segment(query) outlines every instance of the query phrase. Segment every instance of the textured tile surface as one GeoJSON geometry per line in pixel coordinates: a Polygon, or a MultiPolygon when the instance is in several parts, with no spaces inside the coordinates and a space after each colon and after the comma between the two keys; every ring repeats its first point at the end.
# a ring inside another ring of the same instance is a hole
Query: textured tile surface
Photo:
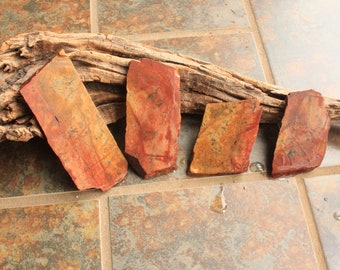
{"type": "Polygon", "coordinates": [[[4,142],[0,143],[0,197],[18,196],[45,193],[67,191],[76,190],[76,188],[68,174],[64,169],[59,160],[49,146],[46,141],[37,138],[25,143],[11,142],[4,142]]]}
{"type": "Polygon", "coordinates": [[[1,0],[0,19],[0,43],[17,34],[31,31],[44,30],[59,32],[90,32],[90,17],[89,2],[91,1],[85,0],[74,1],[72,0],[51,1],[33,0],[19,0],[15,1],[7,0],[1,0]]]}
{"type": "Polygon", "coordinates": [[[232,0],[233,1],[213,0],[209,1],[199,0],[162,1],[152,0],[143,1],[129,0],[118,1],[112,0],[98,0],[99,20],[99,28],[101,32],[109,34],[123,35],[147,33],[176,31],[181,30],[193,30],[212,29],[230,27],[243,27],[248,26],[248,21],[242,1],[232,0]]]}
{"type": "Polygon", "coordinates": [[[253,36],[251,33],[244,33],[240,34],[218,35],[195,37],[185,37],[179,38],[163,39],[152,41],[143,41],[143,43],[149,45],[188,55],[214,64],[226,68],[231,69],[253,78],[263,81],[265,80],[262,67],[261,66],[257,52],[253,36]]]}
{"type": "Polygon", "coordinates": [[[332,270],[340,269],[340,196],[339,198],[340,190],[340,175],[330,175],[332,176],[313,177],[315,178],[305,179],[308,194],[319,233],[329,269],[332,270]],[[335,217],[339,214],[338,218],[335,217]]]}
{"type": "Polygon", "coordinates": [[[222,186],[180,190],[169,192],[122,196],[110,198],[110,217],[113,269],[317,269],[317,267],[294,179],[290,179],[286,181],[273,181],[233,184],[222,186]]]}
{"type": "Polygon", "coordinates": [[[80,203],[52,205],[22,208],[6,209],[0,210],[0,269],[100,269],[101,262],[100,257],[98,206],[98,201],[90,201],[80,203]]]}
{"type": "Polygon", "coordinates": [[[340,29],[339,25],[340,7],[340,2],[336,0],[322,0],[300,1],[291,0],[283,1],[251,0],[258,24],[275,78],[277,84],[299,90],[309,89],[313,88],[330,97],[336,98],[340,98],[340,83],[339,79],[340,75],[340,48],[338,45],[340,42],[340,29]]]}

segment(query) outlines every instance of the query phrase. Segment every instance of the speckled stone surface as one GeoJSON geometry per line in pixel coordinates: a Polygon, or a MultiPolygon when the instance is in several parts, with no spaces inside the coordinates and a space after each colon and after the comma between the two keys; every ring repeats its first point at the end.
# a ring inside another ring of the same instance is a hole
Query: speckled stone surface
{"type": "Polygon", "coordinates": [[[272,177],[278,177],[286,175],[291,175],[312,170],[320,165],[324,157],[327,146],[328,138],[328,134],[330,126],[330,119],[325,106],[324,98],[320,93],[313,90],[293,92],[287,96],[287,103],[282,121],[280,130],[275,149],[272,167],[272,177]]]}
{"type": "Polygon", "coordinates": [[[125,153],[130,165],[144,178],[148,178],[173,171],[177,168],[178,146],[178,139],[180,130],[181,118],[180,105],[181,107],[180,94],[180,77],[178,71],[174,68],[165,64],[147,59],[141,59],[141,61],[132,61],[129,66],[126,81],[126,87],[127,91],[126,100],[126,118],[125,153]]]}
{"type": "Polygon", "coordinates": [[[249,161],[249,156],[257,136],[260,120],[262,112],[262,108],[258,100],[253,99],[234,102],[224,102],[207,104],[204,114],[202,124],[193,149],[192,161],[189,168],[190,175],[208,175],[227,174],[242,173],[248,171],[249,161]]]}
{"type": "Polygon", "coordinates": [[[340,269],[340,195],[340,175],[331,175],[329,176],[324,176],[305,179],[305,182],[309,198],[321,241],[329,270],[335,270],[340,269]]]}
{"type": "Polygon", "coordinates": [[[142,41],[143,44],[149,45],[168,50],[181,53],[206,61],[225,68],[231,69],[253,78],[263,81],[265,80],[264,74],[262,69],[254,40],[253,33],[239,33],[237,34],[213,35],[209,36],[191,37],[183,37],[146,41],[142,41]]]}
{"type": "Polygon", "coordinates": [[[70,58],[66,55],[64,51],[61,51],[47,64],[40,70],[25,84],[20,88],[20,93],[32,111],[43,131],[49,144],[53,150],[60,159],[64,167],[72,178],[78,189],[83,190],[93,188],[100,189],[106,191],[123,180],[127,172],[128,165],[126,160],[87,91],[78,74],[70,58]]]}
{"type": "Polygon", "coordinates": [[[253,8],[259,28],[274,76],[276,83],[283,86],[298,90],[313,88],[327,96],[335,98],[340,98],[340,45],[340,29],[339,25],[340,7],[340,1],[336,0],[319,0],[299,1],[291,0],[283,1],[251,0],[253,8]]]}
{"type": "Polygon", "coordinates": [[[101,263],[99,232],[98,201],[87,201],[87,202],[18,208],[0,210],[0,269],[100,269],[101,263]]]}
{"type": "Polygon", "coordinates": [[[196,0],[165,1],[149,0],[145,1],[127,0],[120,1],[110,0],[98,0],[99,27],[100,31],[104,33],[122,35],[173,31],[181,29],[184,30],[193,30],[232,27],[243,27],[248,26],[248,21],[242,1],[232,0],[233,1],[212,0],[208,1],[196,0]]]}
{"type": "Polygon", "coordinates": [[[288,179],[284,181],[265,181],[234,184],[222,186],[179,190],[167,192],[113,197],[109,198],[113,269],[269,269],[317,269],[316,262],[294,179],[288,179]]]}
{"type": "Polygon", "coordinates": [[[83,0],[76,1],[70,0],[50,1],[34,0],[18,0],[14,1],[8,0],[1,0],[0,19],[0,43],[17,34],[22,33],[40,30],[45,30],[59,32],[90,32],[90,19],[89,0],[83,0]]]}

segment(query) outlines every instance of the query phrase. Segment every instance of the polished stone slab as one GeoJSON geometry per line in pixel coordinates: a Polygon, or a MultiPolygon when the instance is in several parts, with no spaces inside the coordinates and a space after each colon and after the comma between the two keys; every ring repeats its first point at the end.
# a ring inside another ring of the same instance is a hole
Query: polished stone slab
{"type": "Polygon", "coordinates": [[[222,186],[207,187],[113,197],[109,197],[112,255],[112,268],[117,269],[280,269],[318,269],[297,189],[295,180],[291,178],[284,181],[261,181],[230,184],[222,186]]]}
{"type": "Polygon", "coordinates": [[[307,172],[312,170],[320,165],[324,157],[326,151],[330,126],[330,119],[325,104],[323,96],[319,92],[312,90],[293,92],[287,96],[287,103],[282,121],[280,130],[275,149],[272,167],[272,176],[277,177],[298,174],[296,173],[307,172]]]}
{"type": "Polygon", "coordinates": [[[192,160],[189,169],[190,174],[195,175],[209,175],[242,173],[248,171],[249,161],[249,156],[257,136],[261,115],[263,110],[258,100],[252,99],[234,102],[224,102],[207,104],[200,130],[195,143],[192,160]]]}
{"type": "Polygon", "coordinates": [[[67,170],[78,189],[83,190],[93,188],[100,189],[105,191],[122,181],[126,174],[128,165],[126,160],[96,107],[80,78],[70,58],[69,58],[62,49],[57,55],[31,78],[29,81],[22,85],[20,92],[26,102],[32,111],[43,131],[49,144],[61,161],[65,169],[67,170]]]}
{"type": "Polygon", "coordinates": [[[149,178],[170,172],[177,168],[178,146],[178,140],[180,129],[181,120],[180,81],[180,76],[177,69],[163,63],[146,59],[141,59],[141,61],[132,61],[129,65],[126,82],[127,95],[126,96],[126,121],[125,146],[124,151],[129,163],[140,176],[144,178],[149,178]]]}
{"type": "Polygon", "coordinates": [[[99,218],[98,201],[88,201],[82,202],[19,208],[5,209],[0,209],[0,269],[100,269],[101,265],[101,255],[99,231],[99,218]]]}
{"type": "Polygon", "coordinates": [[[335,270],[340,269],[340,195],[340,175],[331,175],[327,176],[323,176],[304,179],[312,209],[316,223],[329,270],[335,270]]]}

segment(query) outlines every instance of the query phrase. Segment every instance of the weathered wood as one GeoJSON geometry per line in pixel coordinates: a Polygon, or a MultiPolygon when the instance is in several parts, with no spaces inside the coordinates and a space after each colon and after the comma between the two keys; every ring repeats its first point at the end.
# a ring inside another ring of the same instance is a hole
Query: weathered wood
{"type": "MultiPolygon", "coordinates": [[[[28,140],[34,136],[40,136],[38,127],[34,122],[29,122],[31,118],[25,103],[21,102],[21,97],[19,93],[20,86],[55,55],[62,48],[73,62],[83,82],[96,82],[111,86],[112,90],[99,92],[89,91],[92,97],[97,100],[96,105],[107,124],[112,123],[125,115],[121,112],[125,102],[125,91],[126,75],[129,64],[133,59],[147,58],[165,63],[176,68],[181,76],[181,109],[182,113],[203,114],[205,105],[212,102],[232,101],[253,98],[258,99],[263,107],[261,123],[274,123],[281,120],[285,106],[285,99],[288,93],[294,91],[285,88],[251,79],[236,72],[222,68],[209,63],[176,53],[147,46],[115,36],[109,35],[86,33],[59,34],[51,32],[33,32],[19,35],[3,43],[0,52],[0,140],[28,140]],[[21,136],[14,136],[17,132],[21,136]],[[26,122],[21,120],[26,118],[26,122]]],[[[332,123],[340,123],[340,100],[325,98],[327,109],[332,123]]]]}

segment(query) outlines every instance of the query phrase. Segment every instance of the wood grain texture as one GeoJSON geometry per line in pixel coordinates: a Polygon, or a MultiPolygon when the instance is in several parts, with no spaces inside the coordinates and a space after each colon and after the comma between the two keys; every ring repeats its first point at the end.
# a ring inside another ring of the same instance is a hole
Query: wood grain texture
{"type": "MultiPolygon", "coordinates": [[[[62,48],[72,61],[83,82],[97,82],[101,84],[112,86],[112,90],[99,93],[95,91],[90,92],[91,96],[97,99],[96,105],[107,124],[114,122],[125,115],[121,112],[124,106],[126,93],[124,87],[126,83],[126,76],[129,64],[133,60],[144,58],[162,62],[174,67],[178,70],[181,78],[181,113],[203,114],[206,104],[217,102],[242,100],[252,98],[258,99],[263,108],[261,123],[276,123],[281,120],[285,106],[285,100],[288,93],[294,90],[258,81],[247,77],[240,74],[191,57],[139,44],[116,36],[90,33],[79,33],[59,34],[51,32],[33,32],[19,35],[3,43],[0,50],[0,75],[2,79],[0,83],[0,140],[19,140],[26,141],[35,136],[43,136],[39,128],[32,119],[19,93],[20,86],[26,81],[62,48]]],[[[332,123],[340,123],[340,100],[325,98],[326,107],[332,123]]]]}

